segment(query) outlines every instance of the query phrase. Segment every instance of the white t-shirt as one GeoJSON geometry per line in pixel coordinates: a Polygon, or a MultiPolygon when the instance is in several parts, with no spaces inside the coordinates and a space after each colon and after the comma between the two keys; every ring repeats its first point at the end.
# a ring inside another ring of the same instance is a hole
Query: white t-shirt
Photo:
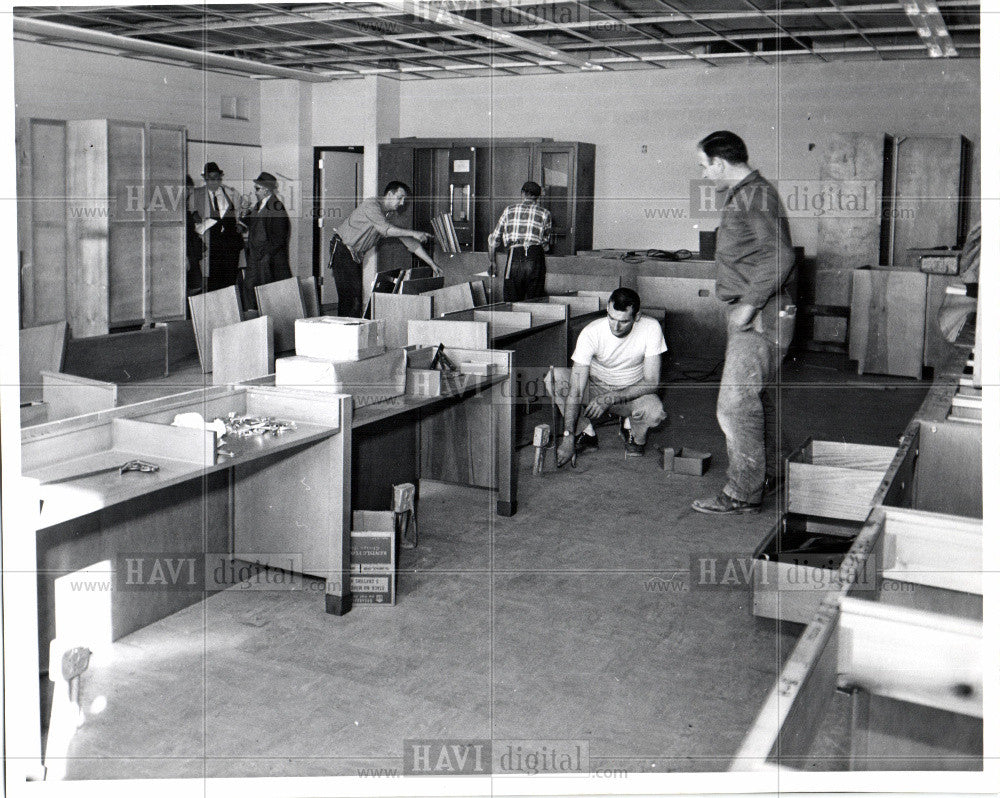
{"type": "Polygon", "coordinates": [[[668,350],[659,323],[653,319],[641,315],[625,338],[619,338],[613,335],[607,318],[598,319],[587,325],[580,334],[572,358],[574,363],[590,367],[591,376],[602,382],[617,388],[633,385],[642,379],[645,357],[660,355],[668,350]]]}

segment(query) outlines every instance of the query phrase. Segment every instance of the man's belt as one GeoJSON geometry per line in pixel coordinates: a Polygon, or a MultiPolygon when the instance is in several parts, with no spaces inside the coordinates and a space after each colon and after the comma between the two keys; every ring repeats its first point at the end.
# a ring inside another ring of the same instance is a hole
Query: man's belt
{"type": "Polygon", "coordinates": [[[358,258],[356,254],[352,248],[346,244],[338,233],[334,231],[331,238],[331,259],[337,246],[342,246],[349,254],[351,258],[355,263],[360,265],[362,264],[362,260],[358,258]]]}

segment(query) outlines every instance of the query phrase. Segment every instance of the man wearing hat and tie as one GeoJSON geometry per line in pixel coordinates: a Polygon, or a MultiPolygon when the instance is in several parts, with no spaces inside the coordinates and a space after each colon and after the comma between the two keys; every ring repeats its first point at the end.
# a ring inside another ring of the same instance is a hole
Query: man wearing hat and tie
{"type": "Polygon", "coordinates": [[[207,290],[211,291],[237,284],[239,272],[239,255],[243,248],[243,240],[238,227],[236,192],[222,185],[223,172],[216,162],[207,162],[202,175],[206,185],[193,189],[188,200],[188,209],[196,225],[195,229],[201,236],[207,247],[207,261],[208,267],[207,290]]]}
{"type": "Polygon", "coordinates": [[[278,184],[274,174],[264,171],[253,181],[256,201],[242,219],[248,229],[246,247],[246,268],[241,284],[245,308],[256,308],[254,287],[291,277],[288,247],[290,228],[289,217],[282,202],[275,194],[278,184]]]}

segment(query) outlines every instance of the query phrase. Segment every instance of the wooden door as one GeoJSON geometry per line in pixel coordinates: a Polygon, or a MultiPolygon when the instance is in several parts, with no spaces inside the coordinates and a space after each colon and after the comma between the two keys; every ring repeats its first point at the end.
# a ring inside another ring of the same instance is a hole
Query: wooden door
{"type": "Polygon", "coordinates": [[[574,198],[576,191],[575,181],[576,173],[576,150],[572,144],[542,144],[539,149],[540,153],[539,162],[540,178],[539,182],[543,190],[541,202],[552,214],[553,226],[552,243],[549,254],[560,256],[575,254],[573,239],[575,216],[574,198]]]}

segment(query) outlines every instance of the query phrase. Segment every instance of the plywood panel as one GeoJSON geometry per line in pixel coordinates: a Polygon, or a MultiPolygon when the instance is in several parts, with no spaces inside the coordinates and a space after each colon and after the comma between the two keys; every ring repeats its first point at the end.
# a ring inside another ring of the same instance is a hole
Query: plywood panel
{"type": "Polygon", "coordinates": [[[241,321],[238,299],[235,286],[229,286],[223,289],[194,296],[188,298],[196,341],[203,372],[207,373],[212,370],[212,333],[215,328],[235,324],[241,321]]]}
{"type": "Polygon", "coordinates": [[[834,133],[825,145],[820,161],[820,186],[830,184],[867,198],[868,214],[863,216],[828,214],[819,217],[817,242],[815,304],[841,306],[849,304],[849,270],[879,264],[883,167],[885,136],[880,134],[852,133],[834,133]]]}
{"type": "Polygon", "coordinates": [[[21,402],[40,401],[42,397],[41,371],[57,372],[62,371],[67,339],[67,325],[63,321],[52,324],[23,329],[19,334],[19,376],[21,388],[21,402]]]}
{"type": "Polygon", "coordinates": [[[128,332],[68,340],[63,371],[95,379],[123,383],[165,376],[168,369],[168,333],[166,326],[128,332]]]}
{"type": "Polygon", "coordinates": [[[406,346],[408,342],[407,320],[430,320],[432,313],[433,302],[429,295],[381,294],[372,294],[373,318],[385,320],[385,344],[389,347],[399,347],[406,346]]]}
{"type": "Polygon", "coordinates": [[[636,280],[636,289],[644,306],[666,309],[666,323],[665,336],[669,353],[675,358],[722,359],[725,354],[727,332],[724,305],[715,296],[715,281],[708,279],[682,279],[678,278],[638,276],[636,280]]]}
{"type": "Polygon", "coordinates": [[[42,371],[41,375],[42,385],[42,398],[48,407],[48,421],[71,417],[115,407],[117,402],[117,385],[110,382],[89,379],[73,375],[42,371]]]}
{"type": "Polygon", "coordinates": [[[149,250],[148,265],[150,286],[149,311],[151,318],[163,320],[184,318],[185,312],[186,287],[185,230],[183,223],[167,223],[152,223],[149,229],[149,250]]]}
{"type": "Polygon", "coordinates": [[[859,373],[889,374],[919,378],[922,372],[923,360],[924,326],[926,307],[926,274],[911,272],[866,269],[856,271],[853,276],[849,353],[851,358],[858,360],[859,373]]]}
{"type": "Polygon", "coordinates": [[[68,216],[67,239],[69,243],[67,263],[67,318],[75,338],[106,334],[109,330],[108,233],[111,208],[109,200],[107,123],[99,120],[67,122],[67,152],[73,154],[67,161],[67,210],[68,216]]]}
{"type": "Polygon", "coordinates": [[[956,246],[958,237],[959,201],[961,189],[963,147],[961,138],[899,137],[896,158],[896,178],[893,221],[892,263],[899,268],[907,262],[907,250],[911,248],[932,248],[942,246],[956,246]]]}
{"type": "Polygon", "coordinates": [[[298,279],[293,277],[286,279],[254,287],[260,313],[271,318],[274,334],[274,351],[280,353],[295,350],[295,320],[307,317],[302,302],[302,294],[298,279]]]}
{"type": "Polygon", "coordinates": [[[916,462],[913,505],[914,509],[978,518],[983,517],[982,427],[978,425],[942,422],[920,422],[919,453],[916,462]]]}
{"type": "Polygon", "coordinates": [[[32,326],[66,319],[67,222],[65,197],[67,189],[66,158],[66,123],[57,121],[29,120],[23,134],[25,140],[19,143],[19,200],[18,205],[19,237],[25,250],[25,268],[24,323],[32,326]]]}
{"type": "Polygon", "coordinates": [[[185,130],[178,128],[173,128],[150,125],[148,131],[149,141],[148,156],[149,170],[149,180],[147,190],[147,209],[151,222],[169,222],[184,223],[186,206],[184,169],[186,154],[185,130]]]}
{"type": "Polygon", "coordinates": [[[488,324],[485,322],[468,321],[418,320],[409,320],[407,324],[408,334],[407,343],[428,346],[435,346],[442,342],[446,347],[474,349],[489,349],[488,324]]]}
{"type": "Polygon", "coordinates": [[[308,277],[299,277],[300,294],[305,317],[315,317],[320,315],[320,309],[319,294],[317,290],[316,278],[313,275],[308,277]]]}
{"type": "Polygon", "coordinates": [[[475,304],[470,283],[460,283],[460,284],[444,287],[427,293],[433,300],[433,312],[435,317],[439,317],[449,313],[474,308],[475,304]]]}
{"type": "Polygon", "coordinates": [[[143,264],[146,259],[144,225],[140,222],[128,224],[115,222],[110,225],[108,244],[109,320],[111,325],[120,325],[142,321],[145,317],[146,284],[143,264]]]}
{"type": "Polygon", "coordinates": [[[275,373],[274,336],[272,319],[268,316],[262,316],[252,320],[215,328],[212,333],[212,382],[217,385],[237,383],[275,373]]]}

